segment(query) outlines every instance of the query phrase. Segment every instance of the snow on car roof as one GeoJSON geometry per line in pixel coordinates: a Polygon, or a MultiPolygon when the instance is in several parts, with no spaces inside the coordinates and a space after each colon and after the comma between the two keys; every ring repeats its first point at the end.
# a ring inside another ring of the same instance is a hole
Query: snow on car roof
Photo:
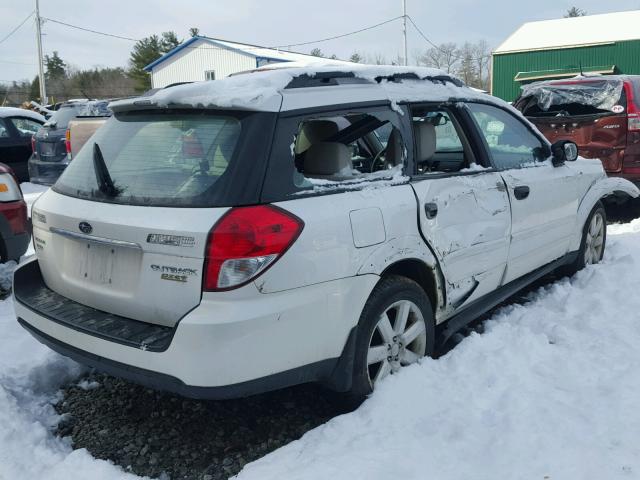
{"type": "Polygon", "coordinates": [[[43,123],[46,121],[45,117],[33,111],[19,108],[7,107],[0,107],[0,118],[15,117],[17,116],[30,118],[43,123]]]}
{"type": "Polygon", "coordinates": [[[110,108],[115,111],[160,107],[228,108],[274,112],[323,104],[330,99],[332,104],[352,103],[356,101],[389,100],[392,104],[409,101],[441,101],[478,98],[503,103],[499,100],[461,85],[462,82],[441,70],[423,67],[378,66],[356,65],[340,66],[320,63],[316,65],[290,68],[282,67],[236,75],[213,81],[196,82],[163,89],[148,97],[122,100],[110,103],[110,108]],[[351,82],[344,85],[332,86],[328,89],[314,87],[313,95],[307,88],[286,88],[296,78],[330,73],[347,74],[366,81],[356,85],[351,82]],[[424,80],[404,78],[400,81],[375,81],[380,77],[397,77],[412,74],[424,80]],[[440,81],[436,79],[451,79],[448,81],[440,81]]]}

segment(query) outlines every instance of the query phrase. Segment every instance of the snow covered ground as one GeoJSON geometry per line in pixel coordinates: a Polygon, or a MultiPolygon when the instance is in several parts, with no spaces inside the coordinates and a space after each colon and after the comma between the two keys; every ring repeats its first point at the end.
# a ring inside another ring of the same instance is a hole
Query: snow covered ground
{"type": "MultiPolygon", "coordinates": [[[[457,479],[640,479],[640,294],[640,219],[628,224],[610,226],[605,262],[535,292],[526,305],[505,307],[486,323],[486,333],[470,335],[442,359],[424,361],[392,377],[357,411],[338,417],[247,467],[238,475],[239,480],[300,479],[385,479],[389,478],[450,480],[457,479]]],[[[106,462],[94,459],[84,450],[73,451],[68,442],[52,437],[50,429],[58,419],[50,403],[55,399],[58,386],[79,376],[81,368],[37,343],[15,322],[11,298],[0,303],[0,479],[114,479],[137,478],[106,462]]]]}

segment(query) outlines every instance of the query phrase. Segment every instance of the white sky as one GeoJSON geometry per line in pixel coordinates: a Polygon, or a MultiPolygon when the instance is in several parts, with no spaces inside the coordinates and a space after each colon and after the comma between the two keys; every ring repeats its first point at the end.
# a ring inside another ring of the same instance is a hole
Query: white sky
{"type": "MultiPolygon", "coordinates": [[[[271,46],[308,41],[348,32],[401,15],[402,0],[326,0],[311,2],[288,0],[154,0],[41,0],[41,15],[87,28],[135,38],[140,38],[167,30],[174,30],[180,38],[188,38],[188,27],[199,26],[201,34],[236,41],[271,46]]],[[[537,0],[533,2],[453,0],[444,1],[407,0],[408,13],[428,37],[435,43],[486,40],[494,48],[524,22],[562,17],[567,8],[574,4],[592,14],[635,9],[640,9],[640,0],[611,0],[607,2],[592,0],[537,0]]],[[[45,54],[56,50],[67,63],[79,68],[90,68],[96,66],[126,66],[133,42],[99,36],[48,22],[43,27],[45,54]]],[[[349,37],[294,49],[305,53],[317,46],[327,54],[334,53],[345,59],[354,51],[369,53],[381,52],[391,60],[401,52],[401,22],[397,21],[376,29],[349,37]]],[[[0,44],[0,82],[31,78],[37,73],[34,22],[30,20],[8,40],[0,44]]],[[[35,0],[0,0],[0,40],[34,10],[35,0]]],[[[429,46],[409,27],[409,56],[429,46]]]]}

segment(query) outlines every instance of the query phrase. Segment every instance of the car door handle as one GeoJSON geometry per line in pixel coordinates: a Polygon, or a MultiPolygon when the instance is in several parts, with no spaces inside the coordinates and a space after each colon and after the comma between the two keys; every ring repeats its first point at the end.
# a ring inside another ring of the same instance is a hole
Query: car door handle
{"type": "Polygon", "coordinates": [[[527,198],[530,192],[530,188],[527,186],[518,186],[514,188],[514,195],[516,199],[521,200],[527,198]]]}
{"type": "Polygon", "coordinates": [[[427,219],[432,219],[436,217],[438,212],[438,208],[437,204],[433,202],[429,202],[424,205],[425,214],[427,219]]]}

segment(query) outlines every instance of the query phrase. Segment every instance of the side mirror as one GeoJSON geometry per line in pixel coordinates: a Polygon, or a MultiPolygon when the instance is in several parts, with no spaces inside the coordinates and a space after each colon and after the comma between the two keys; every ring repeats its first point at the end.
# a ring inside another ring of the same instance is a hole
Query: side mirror
{"type": "Polygon", "coordinates": [[[578,156],[578,149],[577,145],[573,142],[568,140],[562,140],[555,143],[551,146],[552,156],[552,161],[554,166],[558,166],[563,164],[568,161],[571,162],[577,160],[578,156]]]}

